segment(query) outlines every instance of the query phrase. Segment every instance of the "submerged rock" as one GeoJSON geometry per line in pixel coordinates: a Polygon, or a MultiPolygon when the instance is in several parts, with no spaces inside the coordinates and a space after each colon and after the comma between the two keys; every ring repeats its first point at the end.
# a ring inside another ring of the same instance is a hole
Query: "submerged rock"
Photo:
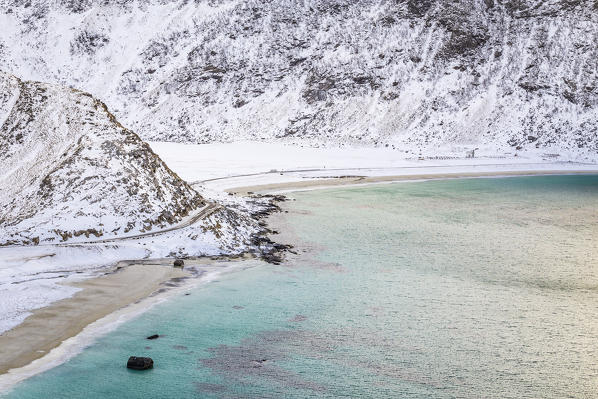
{"type": "Polygon", "coordinates": [[[127,368],[137,370],[145,370],[153,368],[153,361],[151,358],[147,357],[141,357],[131,356],[128,360],[127,364],[127,368]]]}

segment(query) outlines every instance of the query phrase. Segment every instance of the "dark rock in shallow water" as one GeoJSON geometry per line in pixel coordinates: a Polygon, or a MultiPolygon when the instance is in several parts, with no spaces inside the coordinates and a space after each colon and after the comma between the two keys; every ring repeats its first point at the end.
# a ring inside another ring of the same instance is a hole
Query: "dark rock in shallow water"
{"type": "Polygon", "coordinates": [[[145,357],[141,357],[131,356],[128,360],[127,364],[127,368],[137,370],[145,370],[153,368],[153,361],[151,358],[145,357]]]}
{"type": "Polygon", "coordinates": [[[174,266],[177,267],[183,267],[184,265],[184,261],[181,259],[176,259],[174,262],[174,266]]]}
{"type": "Polygon", "coordinates": [[[280,265],[283,259],[279,256],[274,254],[264,254],[263,256],[263,260],[269,263],[277,265],[280,265]]]}
{"type": "Polygon", "coordinates": [[[151,340],[159,338],[159,335],[158,334],[154,334],[154,335],[149,336],[145,339],[151,340]]]}

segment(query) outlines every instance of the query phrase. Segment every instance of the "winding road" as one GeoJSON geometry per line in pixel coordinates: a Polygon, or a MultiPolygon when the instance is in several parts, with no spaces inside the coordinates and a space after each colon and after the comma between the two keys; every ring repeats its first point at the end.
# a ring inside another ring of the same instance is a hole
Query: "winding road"
{"type": "Polygon", "coordinates": [[[56,244],[50,244],[48,245],[67,246],[72,246],[88,244],[100,244],[125,241],[156,236],[169,232],[181,229],[192,225],[206,218],[222,208],[222,206],[216,203],[209,202],[206,206],[200,209],[197,213],[187,220],[181,223],[162,230],[138,234],[129,236],[109,238],[109,239],[94,240],[79,242],[56,244]]]}

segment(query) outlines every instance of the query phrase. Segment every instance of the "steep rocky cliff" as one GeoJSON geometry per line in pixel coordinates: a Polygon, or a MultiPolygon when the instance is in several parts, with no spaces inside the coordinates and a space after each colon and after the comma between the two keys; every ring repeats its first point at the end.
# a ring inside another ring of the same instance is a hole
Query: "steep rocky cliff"
{"type": "Polygon", "coordinates": [[[598,151],[598,2],[594,0],[268,0],[213,0],[207,1],[109,0],[1,0],[0,61],[3,67],[31,78],[64,83],[93,93],[106,102],[120,119],[145,139],[200,142],[220,140],[281,138],[297,141],[391,145],[398,149],[431,150],[447,145],[485,145],[505,151],[538,147],[590,153],[598,151]]]}
{"type": "Polygon", "coordinates": [[[191,213],[204,205],[203,198],[168,168],[137,135],[120,125],[102,102],[85,93],[71,89],[42,83],[22,81],[12,75],[0,73],[0,179],[0,245],[52,243],[76,240],[91,240],[100,238],[110,238],[157,230],[180,222],[191,213]]]}

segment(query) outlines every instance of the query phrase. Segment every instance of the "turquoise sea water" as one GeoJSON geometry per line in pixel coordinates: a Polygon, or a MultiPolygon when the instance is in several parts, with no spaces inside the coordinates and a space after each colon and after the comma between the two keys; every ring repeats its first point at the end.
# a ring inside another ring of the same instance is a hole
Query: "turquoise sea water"
{"type": "Polygon", "coordinates": [[[6,398],[374,398],[595,398],[598,394],[598,176],[553,176],[435,181],[294,193],[284,227],[299,240],[299,254],[281,266],[263,265],[232,274],[159,305],[102,338],[67,363],[19,384],[6,398]],[[129,371],[124,367],[129,354],[152,356],[156,368],[146,372],[129,371]],[[154,342],[143,339],[154,332],[165,335],[154,342]]]}

